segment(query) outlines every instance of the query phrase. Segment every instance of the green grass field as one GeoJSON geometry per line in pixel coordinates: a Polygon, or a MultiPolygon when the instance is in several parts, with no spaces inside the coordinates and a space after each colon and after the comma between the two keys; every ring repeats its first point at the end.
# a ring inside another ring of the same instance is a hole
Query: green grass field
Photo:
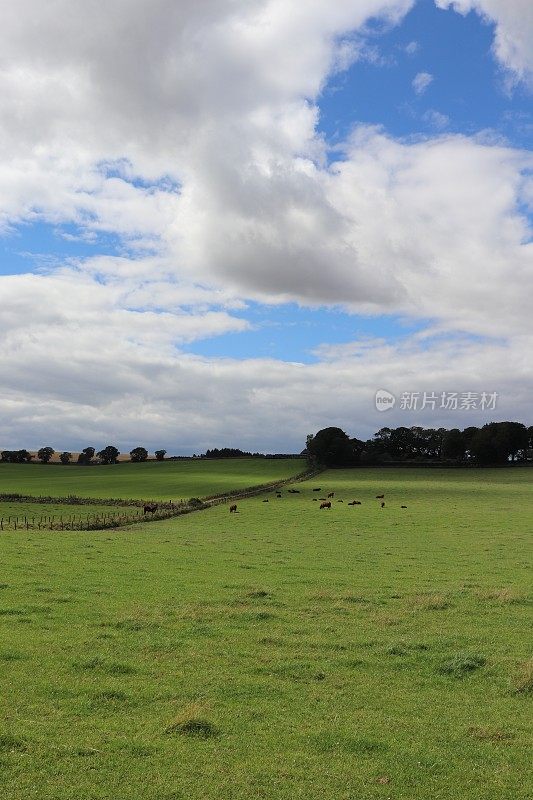
{"type": "Polygon", "coordinates": [[[130,498],[164,500],[175,500],[207,496],[292,477],[305,469],[305,461],[301,459],[222,459],[218,460],[171,461],[136,463],[121,463],[109,466],[87,467],[33,464],[12,464],[0,463],[0,493],[16,492],[36,496],[66,497],[70,495],[99,498],[130,498]]]}
{"type": "Polygon", "coordinates": [[[0,784],[5,800],[364,800],[524,800],[531,797],[531,538],[533,511],[533,473],[528,470],[369,470],[331,471],[297,487],[301,494],[238,501],[238,514],[229,514],[225,505],[172,520],[139,525],[118,532],[6,533],[1,537],[0,611],[0,784]],[[314,485],[336,493],[331,511],[319,511],[314,485]],[[374,496],[385,492],[383,511],[374,496]],[[346,506],[355,497],[362,506],[346,506]]]}

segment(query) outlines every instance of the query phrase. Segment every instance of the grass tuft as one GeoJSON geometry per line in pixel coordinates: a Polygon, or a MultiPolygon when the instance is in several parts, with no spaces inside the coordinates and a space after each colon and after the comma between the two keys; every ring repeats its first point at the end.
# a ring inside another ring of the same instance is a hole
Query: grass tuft
{"type": "Polygon", "coordinates": [[[29,657],[24,654],[17,651],[0,651],[0,661],[4,661],[7,662],[24,660],[29,657]]]}
{"type": "Polygon", "coordinates": [[[123,692],[119,690],[103,690],[94,695],[94,700],[98,703],[107,703],[122,702],[128,700],[128,696],[123,692]]]}
{"type": "Polygon", "coordinates": [[[377,753],[386,751],[388,747],[385,743],[371,739],[354,737],[335,731],[325,731],[313,737],[313,742],[317,750],[321,752],[341,751],[361,755],[377,753]]]}
{"type": "Polygon", "coordinates": [[[527,598],[521,593],[510,587],[501,588],[501,589],[478,593],[479,599],[495,601],[502,604],[517,604],[526,602],[527,598]]]}
{"type": "Polygon", "coordinates": [[[482,656],[478,654],[458,654],[451,659],[445,662],[440,666],[438,671],[442,674],[448,675],[453,677],[460,678],[467,674],[472,672],[482,667],[486,664],[486,659],[482,656]]]}
{"type": "Polygon", "coordinates": [[[203,739],[215,738],[219,736],[220,732],[216,726],[204,716],[206,707],[193,703],[183,710],[165,729],[165,733],[170,734],[175,734],[203,739]]]}
{"type": "Polygon", "coordinates": [[[498,729],[491,729],[483,727],[472,726],[467,730],[470,736],[480,741],[501,742],[509,741],[515,738],[515,734],[511,732],[498,729]]]}
{"type": "Polygon", "coordinates": [[[258,590],[253,590],[247,593],[246,597],[257,599],[271,598],[272,594],[268,591],[263,589],[256,589],[258,590]]]}
{"type": "Polygon", "coordinates": [[[450,603],[445,596],[437,594],[432,595],[421,595],[415,598],[415,600],[417,607],[423,610],[430,610],[437,611],[449,609],[450,603]]]}
{"type": "Polygon", "coordinates": [[[21,738],[8,734],[0,734],[0,753],[19,752],[23,752],[27,749],[24,742],[21,738]]]}
{"type": "Polygon", "coordinates": [[[109,662],[98,656],[88,660],[80,662],[74,662],[73,667],[80,670],[96,670],[111,675],[122,675],[133,674],[135,671],[131,665],[119,662],[109,662]]]}
{"type": "Polygon", "coordinates": [[[533,657],[522,664],[519,670],[514,687],[517,694],[533,694],[533,657]]]}

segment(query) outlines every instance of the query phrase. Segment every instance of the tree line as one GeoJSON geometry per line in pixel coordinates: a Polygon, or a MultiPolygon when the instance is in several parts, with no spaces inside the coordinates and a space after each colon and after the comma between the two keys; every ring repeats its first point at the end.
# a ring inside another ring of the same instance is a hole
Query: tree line
{"type": "MultiPolygon", "coordinates": [[[[116,464],[120,452],[114,445],[108,445],[98,452],[92,446],[84,448],[78,455],[75,463],[84,466],[99,464],[116,464]]],[[[5,450],[0,453],[0,461],[10,463],[31,463],[34,457],[27,449],[19,450],[5,450]]],[[[40,462],[45,464],[49,463],[56,452],[52,446],[45,446],[38,450],[36,457],[40,462]]],[[[131,462],[142,462],[148,459],[148,452],[145,447],[138,446],[129,453],[131,462]]],[[[59,454],[59,459],[62,464],[68,464],[73,463],[73,453],[64,451],[59,454]]],[[[156,460],[163,461],[167,451],[162,449],[155,451],[156,460]]]]}
{"type": "Polygon", "coordinates": [[[331,427],[320,430],[317,434],[308,436],[304,452],[310,462],[332,466],[373,465],[402,462],[457,464],[496,465],[514,462],[525,462],[533,460],[533,428],[518,422],[491,422],[479,428],[472,426],[462,430],[458,429],[412,427],[382,428],[370,439],[366,441],[349,437],[341,428],[331,427]]]}

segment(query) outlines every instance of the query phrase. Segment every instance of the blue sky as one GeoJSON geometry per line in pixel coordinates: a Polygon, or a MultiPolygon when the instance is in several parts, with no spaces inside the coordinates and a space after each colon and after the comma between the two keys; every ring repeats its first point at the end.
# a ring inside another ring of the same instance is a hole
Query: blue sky
{"type": "MultiPolygon", "coordinates": [[[[252,431],[268,428],[269,408],[305,393],[312,427],[334,418],[363,436],[381,422],[369,405],[374,389],[449,388],[498,387],[507,398],[501,415],[520,418],[532,378],[525,353],[530,351],[531,219],[532,67],[533,13],[527,0],[456,0],[457,14],[445,0],[418,0],[406,14],[408,0],[318,0],[308,9],[299,0],[217,3],[196,8],[181,0],[135,0],[124,14],[90,17],[82,0],[61,0],[52,8],[27,0],[23,13],[13,16],[0,33],[0,45],[12,69],[0,73],[3,106],[0,116],[0,292],[4,292],[4,356],[0,376],[9,395],[0,410],[6,418],[4,440],[32,421],[32,431],[64,431],[66,415],[71,414],[69,447],[76,447],[84,417],[126,441],[141,407],[164,438],[180,421],[167,410],[171,401],[191,429],[190,451],[199,449],[196,430],[228,417],[245,397],[248,411],[233,422],[247,448],[263,447],[252,431]],[[54,381],[43,378],[43,407],[33,407],[35,376],[45,364],[54,381]],[[88,362],[95,381],[89,405],[82,391],[88,362]],[[345,391],[330,391],[334,370],[344,370],[345,391]],[[354,56],[335,71],[327,68],[348,51],[354,56]],[[152,29],[144,23],[147,7],[159,19],[152,29]],[[154,370],[166,375],[159,384],[147,379],[154,370]],[[371,343],[363,356],[349,345],[371,343]],[[18,325],[23,318],[32,320],[31,332],[18,325]]],[[[308,424],[286,420],[296,446],[308,424]]],[[[278,431],[270,446],[287,450],[278,431]]]]}
{"type": "Polygon", "coordinates": [[[484,21],[473,11],[465,16],[437,8],[431,0],[419,0],[400,25],[385,33],[377,26],[378,32],[370,40],[378,50],[376,64],[370,61],[356,62],[348,71],[330,81],[320,102],[321,114],[320,126],[330,141],[344,138],[352,125],[360,123],[384,126],[392,135],[400,137],[434,134],[438,129],[427,114],[435,110],[449,119],[449,124],[443,124],[441,131],[471,134],[489,130],[507,138],[516,146],[531,147],[532,133],[531,94],[521,85],[508,92],[505,88],[504,77],[491,51],[495,26],[484,21]],[[412,82],[417,74],[425,72],[433,76],[433,81],[420,96],[413,91],[412,82]]]}

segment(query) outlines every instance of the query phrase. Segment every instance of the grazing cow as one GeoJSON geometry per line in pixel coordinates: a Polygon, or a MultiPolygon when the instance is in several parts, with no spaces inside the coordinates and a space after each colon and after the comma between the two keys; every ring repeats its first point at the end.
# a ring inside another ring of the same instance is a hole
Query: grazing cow
{"type": "Polygon", "coordinates": [[[341,499],[340,499],[336,502],[341,503],[345,502],[341,499]]]}
{"type": "Polygon", "coordinates": [[[230,507],[230,513],[236,513],[237,511],[237,504],[232,504],[230,507]]]}
{"type": "Polygon", "coordinates": [[[407,509],[407,506],[406,505],[402,505],[401,508],[403,509],[407,509]]]}
{"type": "Polygon", "coordinates": [[[158,506],[155,502],[150,504],[145,504],[143,507],[143,513],[145,514],[150,513],[154,514],[157,510],[158,506]]]}
{"type": "Polygon", "coordinates": [[[383,501],[382,500],[381,505],[380,503],[382,510],[385,506],[385,502],[383,501]]]}
{"type": "Polygon", "coordinates": [[[317,498],[315,498],[311,499],[315,502],[318,502],[317,498]]]}
{"type": "Polygon", "coordinates": [[[312,492],[313,490],[313,492],[317,492],[321,491],[321,488],[319,487],[317,488],[313,488],[312,492]]]}
{"type": "Polygon", "coordinates": [[[330,492],[327,496],[329,498],[335,497],[334,496],[334,492],[330,492]]]}
{"type": "Polygon", "coordinates": [[[349,502],[348,505],[353,506],[357,505],[358,503],[358,502],[354,500],[354,501],[349,502]]]}
{"type": "Polygon", "coordinates": [[[331,502],[327,501],[323,502],[322,502],[320,506],[320,509],[331,509],[331,502]]]}
{"type": "Polygon", "coordinates": [[[377,496],[376,495],[376,499],[384,499],[384,496],[386,495],[382,494],[377,496]]]}
{"type": "Polygon", "coordinates": [[[266,503],[270,502],[269,501],[268,499],[265,499],[261,502],[266,503]]]}

